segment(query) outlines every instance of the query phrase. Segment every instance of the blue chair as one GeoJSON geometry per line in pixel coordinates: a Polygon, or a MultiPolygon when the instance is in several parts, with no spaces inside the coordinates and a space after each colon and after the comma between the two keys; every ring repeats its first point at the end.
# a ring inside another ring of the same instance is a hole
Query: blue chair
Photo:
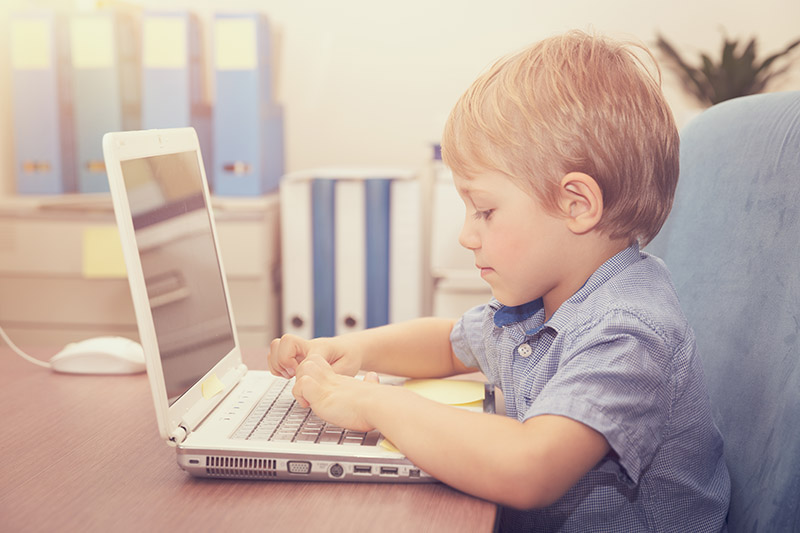
{"type": "Polygon", "coordinates": [[[742,97],[713,106],[689,123],[681,133],[681,173],[673,210],[664,228],[647,250],[663,258],[670,269],[685,312],[696,333],[698,349],[703,362],[716,422],[724,437],[726,459],[731,475],[732,490],[729,517],[729,532],[779,532],[800,531],[800,297],[800,91],[742,97]]]}

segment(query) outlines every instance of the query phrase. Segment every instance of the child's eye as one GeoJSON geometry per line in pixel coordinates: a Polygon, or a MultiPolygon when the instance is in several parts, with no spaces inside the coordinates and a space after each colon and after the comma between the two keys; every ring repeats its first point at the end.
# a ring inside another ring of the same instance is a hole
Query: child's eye
{"type": "Polygon", "coordinates": [[[494,211],[494,209],[490,209],[488,210],[476,211],[475,215],[474,213],[474,218],[479,219],[487,220],[490,218],[494,211]]]}

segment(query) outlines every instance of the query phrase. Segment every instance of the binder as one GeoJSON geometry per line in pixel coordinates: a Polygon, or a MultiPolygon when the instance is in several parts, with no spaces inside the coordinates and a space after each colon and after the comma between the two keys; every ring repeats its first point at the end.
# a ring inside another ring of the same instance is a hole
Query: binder
{"type": "Polygon", "coordinates": [[[406,176],[392,180],[390,209],[391,215],[389,265],[389,299],[388,322],[393,323],[414,319],[426,315],[424,303],[425,286],[424,263],[425,254],[423,232],[422,188],[420,181],[412,176],[406,176]]]}
{"type": "Polygon", "coordinates": [[[17,192],[21,194],[57,194],[75,192],[77,188],[74,168],[73,123],[69,66],[69,43],[66,19],[52,11],[12,13],[10,24],[12,119],[15,150],[15,171],[17,192]]]}
{"type": "Polygon", "coordinates": [[[418,179],[409,172],[363,169],[318,169],[313,171],[288,175],[281,185],[281,207],[284,285],[284,331],[307,338],[334,335],[423,316],[423,264],[421,187],[418,179]]]}
{"type": "Polygon", "coordinates": [[[367,222],[366,207],[367,203],[365,181],[360,179],[341,179],[336,182],[335,213],[335,240],[336,244],[335,257],[336,317],[336,335],[363,329],[366,324],[367,280],[367,222]]]}
{"type": "Polygon", "coordinates": [[[474,306],[487,302],[491,296],[491,290],[474,267],[474,257],[472,252],[461,246],[458,240],[465,212],[465,208],[454,186],[451,171],[441,163],[440,153],[437,146],[437,158],[435,159],[433,171],[430,273],[434,283],[433,299],[431,312],[435,316],[457,317],[474,306]]]}
{"type": "Polygon", "coordinates": [[[284,155],[283,140],[284,123],[283,108],[275,101],[271,33],[267,19],[262,14],[217,14],[214,19],[213,40],[213,62],[216,96],[213,112],[214,169],[211,175],[211,186],[215,194],[225,196],[249,196],[266,194],[277,189],[284,172],[284,155]]]}
{"type": "Polygon", "coordinates": [[[70,39],[75,125],[76,156],[78,191],[84,193],[105,192],[109,190],[102,150],[102,136],[108,131],[135,130],[141,128],[141,101],[139,31],[132,16],[114,10],[75,14],[71,17],[70,39]]]}
{"type": "Polygon", "coordinates": [[[369,178],[365,180],[366,242],[366,327],[370,328],[384,325],[389,323],[389,315],[390,293],[389,287],[390,269],[390,243],[391,239],[390,220],[397,214],[391,211],[391,179],[369,178]]]}
{"type": "Polygon", "coordinates": [[[298,175],[295,179],[285,179],[280,186],[280,216],[282,275],[282,332],[308,339],[314,335],[313,311],[314,305],[312,231],[312,195],[311,180],[298,175]]]}
{"type": "Polygon", "coordinates": [[[335,181],[328,179],[313,179],[311,186],[311,199],[313,279],[313,337],[327,337],[335,335],[336,293],[335,251],[336,247],[335,230],[335,181]]]}
{"type": "Polygon", "coordinates": [[[431,250],[431,264],[434,277],[443,277],[448,271],[461,270],[474,274],[474,279],[480,284],[486,286],[474,266],[473,253],[459,244],[458,240],[465,214],[465,207],[454,186],[452,175],[449,169],[442,165],[437,167],[434,178],[433,191],[431,250]]]}
{"type": "Polygon", "coordinates": [[[213,166],[213,154],[211,122],[211,107],[206,98],[206,86],[204,69],[203,50],[198,19],[195,15],[187,11],[146,11],[142,17],[142,91],[141,95],[142,129],[148,129],[192,126],[196,130],[203,155],[206,174],[210,176],[213,166]]]}

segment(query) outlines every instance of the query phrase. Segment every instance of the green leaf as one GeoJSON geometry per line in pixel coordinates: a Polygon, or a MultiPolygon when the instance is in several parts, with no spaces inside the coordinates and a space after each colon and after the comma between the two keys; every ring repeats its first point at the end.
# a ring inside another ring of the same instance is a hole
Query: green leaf
{"type": "Polygon", "coordinates": [[[714,59],[706,53],[699,53],[700,67],[692,67],[662,35],[658,34],[656,43],[668,67],[678,74],[686,90],[704,105],[714,104],[728,99],[760,92],[776,79],[784,75],[790,67],[794,59],[788,56],[796,47],[800,46],[800,39],[793,42],[780,51],[759,62],[757,40],[755,36],[746,42],[729,38],[723,34],[723,42],[718,58],[714,59]],[[789,63],[780,68],[776,67],[778,60],[784,60],[789,63]]]}

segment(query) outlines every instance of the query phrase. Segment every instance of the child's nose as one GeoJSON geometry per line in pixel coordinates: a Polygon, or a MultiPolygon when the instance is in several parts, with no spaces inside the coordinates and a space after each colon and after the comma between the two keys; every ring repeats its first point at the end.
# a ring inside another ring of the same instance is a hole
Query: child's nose
{"type": "Polygon", "coordinates": [[[467,249],[472,250],[479,248],[480,242],[477,233],[470,227],[469,218],[463,224],[458,239],[459,244],[467,249]]]}

